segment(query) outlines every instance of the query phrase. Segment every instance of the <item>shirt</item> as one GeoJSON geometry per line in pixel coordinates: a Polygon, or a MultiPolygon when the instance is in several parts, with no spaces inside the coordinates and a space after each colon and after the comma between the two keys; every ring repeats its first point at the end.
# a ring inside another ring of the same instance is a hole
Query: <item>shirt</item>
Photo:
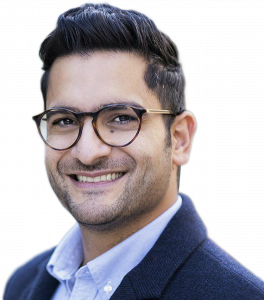
{"type": "Polygon", "coordinates": [[[178,195],[177,201],[167,210],[157,218],[117,245],[80,268],[83,259],[82,236],[78,223],[69,231],[56,248],[47,265],[47,271],[61,283],[58,287],[51,300],[109,300],[121,282],[124,276],[138,264],[151,249],[171,219],[179,209],[182,203],[181,195],[178,195]]]}

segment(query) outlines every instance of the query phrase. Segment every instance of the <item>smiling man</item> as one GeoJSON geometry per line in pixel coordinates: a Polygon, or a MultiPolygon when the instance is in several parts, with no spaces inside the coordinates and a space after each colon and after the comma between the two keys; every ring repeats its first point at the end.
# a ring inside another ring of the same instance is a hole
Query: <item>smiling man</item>
{"type": "Polygon", "coordinates": [[[36,300],[97,299],[264,299],[264,284],[225,253],[207,237],[205,228],[188,197],[178,193],[180,169],[188,160],[196,123],[193,115],[184,109],[184,80],[175,45],[169,38],[158,30],[152,21],[142,14],[132,11],[126,11],[107,5],[87,4],[60,15],[56,28],[42,43],[40,51],[44,72],[41,82],[45,111],[34,117],[41,137],[46,145],[46,167],[49,180],[55,193],[64,207],[70,212],[77,222],[55,249],[50,250],[38,256],[16,271],[8,282],[4,296],[4,300],[29,299],[36,300]]]}
{"type": "MultiPolygon", "coordinates": [[[[183,151],[179,151],[175,141],[175,149],[174,153],[166,141],[166,130],[162,117],[164,112],[170,117],[170,112],[163,111],[156,95],[148,89],[146,82],[143,80],[147,64],[141,56],[126,51],[118,52],[101,50],[83,57],[77,54],[59,58],[54,63],[50,72],[46,103],[47,108],[53,110],[35,120],[51,119],[47,122],[57,136],[48,137],[47,141],[52,146],[61,147],[57,144],[64,138],[66,143],[62,147],[69,147],[71,142],[77,138],[79,133],[79,123],[83,122],[81,137],[77,143],[69,149],[64,151],[56,151],[48,147],[46,151],[46,165],[51,185],[64,206],[68,209],[82,227],[85,245],[89,245],[89,251],[85,252],[85,263],[101,254],[97,244],[90,245],[90,231],[95,232],[101,246],[102,237],[110,241],[111,245],[105,244],[104,252],[114,245],[132,234],[152,221],[169,208],[175,201],[177,197],[176,165],[183,159],[183,151]],[[67,108],[74,112],[99,112],[95,116],[85,115],[80,121],[69,111],[57,110],[56,115],[54,108],[67,108]],[[143,108],[152,108],[152,113],[145,112],[140,116],[143,108]],[[69,139],[68,135],[75,135],[74,139],[69,139]],[[172,160],[174,160],[174,171],[172,171],[172,160]],[[94,129],[90,120],[94,121],[94,129]]],[[[189,122],[191,133],[183,126],[181,130],[185,136],[193,134],[194,126],[194,120],[190,113],[185,112],[178,116],[178,127],[182,124],[189,122]]]]}

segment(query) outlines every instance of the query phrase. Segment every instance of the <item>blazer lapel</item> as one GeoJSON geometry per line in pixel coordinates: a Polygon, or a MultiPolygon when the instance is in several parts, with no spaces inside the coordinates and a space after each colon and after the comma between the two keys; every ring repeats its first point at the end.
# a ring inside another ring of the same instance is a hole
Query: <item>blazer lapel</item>
{"type": "Polygon", "coordinates": [[[193,205],[188,197],[181,195],[183,202],[182,206],[169,223],[156,243],[153,247],[141,262],[125,276],[119,287],[111,298],[114,300],[127,299],[131,300],[136,299],[156,299],[160,298],[165,288],[173,274],[176,272],[192,253],[206,238],[206,230],[201,220],[195,210],[193,205]]]}

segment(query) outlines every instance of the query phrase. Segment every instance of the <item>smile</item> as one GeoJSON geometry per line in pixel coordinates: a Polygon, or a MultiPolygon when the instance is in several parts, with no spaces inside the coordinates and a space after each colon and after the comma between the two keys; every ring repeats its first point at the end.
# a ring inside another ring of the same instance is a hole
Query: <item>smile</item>
{"type": "Polygon", "coordinates": [[[111,173],[100,176],[95,177],[91,177],[79,175],[76,175],[76,178],[78,182],[92,182],[90,183],[97,182],[106,182],[115,180],[123,176],[125,174],[121,172],[119,173],[111,173]]]}

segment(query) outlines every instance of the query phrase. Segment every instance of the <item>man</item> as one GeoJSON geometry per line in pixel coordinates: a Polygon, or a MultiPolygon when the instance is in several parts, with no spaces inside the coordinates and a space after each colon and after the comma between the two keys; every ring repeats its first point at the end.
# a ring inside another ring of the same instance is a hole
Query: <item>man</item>
{"type": "Polygon", "coordinates": [[[151,20],[138,12],[124,11],[109,5],[96,5],[88,4],[64,13],[59,17],[57,27],[42,43],[40,51],[44,72],[41,85],[46,111],[34,117],[40,134],[46,145],[46,168],[51,185],[62,204],[76,219],[77,224],[56,247],[38,256],[16,271],[7,284],[4,299],[62,299],[260,299],[264,299],[264,284],[241,266],[208,239],[205,228],[187,196],[178,194],[180,166],[187,163],[196,124],[193,114],[184,110],[184,78],[178,59],[176,47],[169,38],[159,31],[151,20]]]}

